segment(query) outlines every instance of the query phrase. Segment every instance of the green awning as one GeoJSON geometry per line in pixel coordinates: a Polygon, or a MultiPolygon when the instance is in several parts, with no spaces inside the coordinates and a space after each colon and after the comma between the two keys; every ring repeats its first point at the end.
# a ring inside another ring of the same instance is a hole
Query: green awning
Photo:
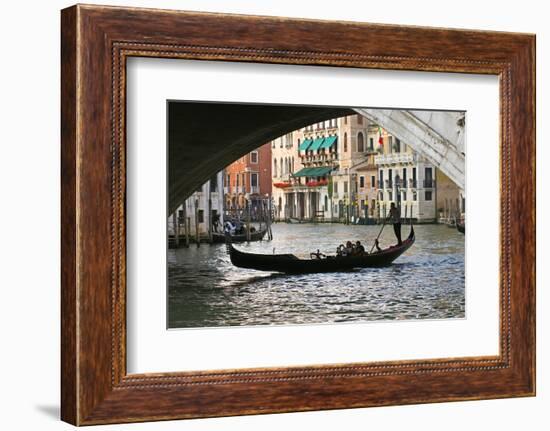
{"type": "Polygon", "coordinates": [[[324,148],[329,149],[333,145],[335,144],[337,140],[337,136],[330,136],[326,138],[325,138],[323,143],[320,148],[324,148]]]}
{"type": "Polygon", "coordinates": [[[306,151],[310,145],[313,141],[312,139],[306,139],[301,143],[299,147],[299,151],[306,151]]]}
{"type": "Polygon", "coordinates": [[[313,151],[318,150],[321,146],[324,140],[324,138],[320,137],[322,138],[316,138],[308,149],[309,151],[313,151]]]}
{"type": "Polygon", "coordinates": [[[297,172],[292,175],[295,177],[314,177],[323,176],[333,170],[333,168],[331,167],[312,167],[308,168],[304,168],[297,172]]]}

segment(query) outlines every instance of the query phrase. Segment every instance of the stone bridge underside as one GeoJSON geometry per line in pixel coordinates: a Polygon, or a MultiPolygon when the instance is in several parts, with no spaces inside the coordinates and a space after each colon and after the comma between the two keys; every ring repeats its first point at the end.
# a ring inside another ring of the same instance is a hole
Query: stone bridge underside
{"type": "Polygon", "coordinates": [[[317,122],[358,112],[378,124],[421,154],[453,180],[460,188],[464,189],[465,162],[464,157],[464,113],[453,112],[413,111],[359,108],[351,109],[336,107],[316,107],[285,105],[249,105],[214,103],[172,102],[169,108],[168,134],[169,138],[169,215],[201,185],[222,168],[261,145],[292,131],[317,122]]]}
{"type": "Polygon", "coordinates": [[[169,164],[168,168],[169,186],[169,215],[200,186],[216,173],[232,162],[258,147],[282,135],[314,123],[342,116],[353,114],[353,110],[344,108],[277,105],[254,105],[171,102],[169,109],[168,133],[169,145],[169,164]]]}

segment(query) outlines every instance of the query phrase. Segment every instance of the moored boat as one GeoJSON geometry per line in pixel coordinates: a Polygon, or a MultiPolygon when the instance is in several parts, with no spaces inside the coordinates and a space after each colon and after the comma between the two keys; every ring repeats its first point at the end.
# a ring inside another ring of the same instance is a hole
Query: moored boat
{"type": "Polygon", "coordinates": [[[299,273],[332,272],[351,270],[357,268],[380,267],[389,265],[415,243],[414,229],[411,223],[409,236],[399,245],[392,246],[375,252],[349,256],[325,255],[318,253],[311,253],[311,259],[299,258],[293,254],[262,254],[248,253],[237,249],[232,245],[231,237],[226,237],[227,251],[233,264],[238,267],[263,271],[298,274],[299,273]]]}
{"type": "MultiPolygon", "coordinates": [[[[267,232],[267,228],[264,228],[260,230],[255,230],[250,233],[250,239],[247,238],[246,232],[237,234],[230,235],[231,242],[262,241],[267,232]]],[[[212,235],[213,239],[213,242],[218,243],[226,242],[226,238],[225,234],[221,233],[214,232],[212,235]]]]}

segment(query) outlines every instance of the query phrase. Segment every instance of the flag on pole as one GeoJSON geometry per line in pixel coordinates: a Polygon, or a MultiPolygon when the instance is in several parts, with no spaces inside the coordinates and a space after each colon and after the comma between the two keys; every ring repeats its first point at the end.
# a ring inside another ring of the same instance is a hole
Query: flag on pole
{"type": "Polygon", "coordinates": [[[378,127],[378,131],[379,135],[378,144],[381,146],[383,146],[383,143],[382,130],[379,125],[378,127]]]}

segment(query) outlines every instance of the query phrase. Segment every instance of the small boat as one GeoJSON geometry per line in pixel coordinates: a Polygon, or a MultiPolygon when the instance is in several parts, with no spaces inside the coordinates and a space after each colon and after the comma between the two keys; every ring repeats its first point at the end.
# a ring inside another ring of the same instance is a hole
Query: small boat
{"type": "MultiPolygon", "coordinates": [[[[255,230],[250,233],[250,241],[261,241],[265,236],[267,232],[267,228],[259,230],[255,230]]],[[[248,241],[247,237],[246,233],[242,233],[230,235],[231,242],[244,242],[248,241]]],[[[226,241],[226,237],[224,233],[213,232],[212,236],[214,243],[222,243],[226,241]]]]}
{"type": "Polygon", "coordinates": [[[456,228],[460,233],[465,234],[465,223],[463,222],[458,222],[457,220],[456,224],[456,228]]]}
{"type": "Polygon", "coordinates": [[[358,256],[344,256],[330,255],[326,256],[320,253],[311,253],[310,259],[302,259],[292,254],[260,254],[248,253],[238,250],[232,245],[231,238],[226,237],[226,247],[232,263],[238,267],[263,271],[287,273],[293,274],[344,271],[358,268],[379,267],[388,266],[415,243],[414,229],[411,223],[409,236],[399,245],[394,246],[372,253],[368,253],[358,256]]]}
{"type": "Polygon", "coordinates": [[[304,222],[299,219],[290,217],[287,219],[287,223],[294,224],[300,224],[304,222]]]}

